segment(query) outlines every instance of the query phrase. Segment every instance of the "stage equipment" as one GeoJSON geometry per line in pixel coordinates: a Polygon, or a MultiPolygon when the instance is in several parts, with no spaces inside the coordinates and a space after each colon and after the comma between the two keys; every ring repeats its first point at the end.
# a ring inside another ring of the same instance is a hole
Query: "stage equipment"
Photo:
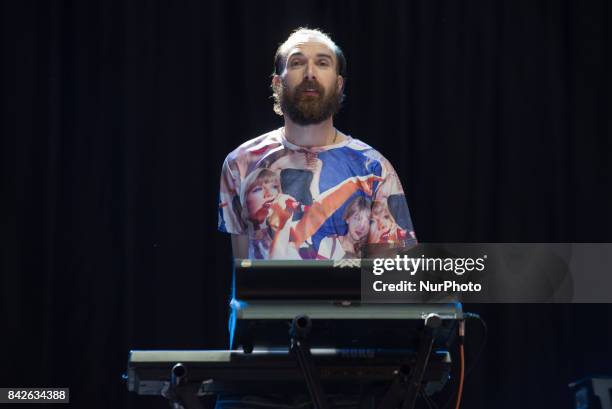
{"type": "Polygon", "coordinates": [[[589,377],[569,384],[570,389],[573,391],[575,399],[575,409],[612,409],[612,377],[589,377]]]}
{"type": "Polygon", "coordinates": [[[212,351],[130,351],[126,379],[129,390],[142,395],[162,395],[170,401],[172,408],[197,409],[214,407],[217,394],[241,395],[274,393],[309,394],[316,409],[330,409],[330,396],[357,395],[361,391],[383,390],[378,396],[377,409],[413,409],[419,393],[431,394],[441,389],[449,378],[451,361],[448,349],[456,337],[456,329],[463,316],[461,304],[361,304],[358,300],[359,262],[335,266],[329,262],[309,263],[283,262],[238,260],[235,273],[236,293],[240,300],[234,299],[231,304],[232,349],[212,351]]]}

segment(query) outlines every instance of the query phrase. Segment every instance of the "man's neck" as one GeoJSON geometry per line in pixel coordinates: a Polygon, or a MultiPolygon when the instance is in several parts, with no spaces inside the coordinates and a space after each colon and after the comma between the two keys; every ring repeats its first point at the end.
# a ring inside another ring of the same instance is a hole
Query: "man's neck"
{"type": "Polygon", "coordinates": [[[333,117],[331,117],[321,123],[304,126],[298,125],[285,116],[285,128],[284,126],[285,137],[288,141],[296,145],[304,147],[313,147],[330,145],[340,141],[340,137],[333,125],[333,117]]]}

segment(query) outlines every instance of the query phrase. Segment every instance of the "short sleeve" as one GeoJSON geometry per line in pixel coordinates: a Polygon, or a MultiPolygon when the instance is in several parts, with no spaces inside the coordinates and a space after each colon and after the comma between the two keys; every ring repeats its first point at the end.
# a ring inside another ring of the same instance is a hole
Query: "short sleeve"
{"type": "Polygon", "coordinates": [[[384,157],[381,162],[383,179],[376,188],[373,196],[370,217],[370,232],[368,240],[368,244],[384,244],[393,245],[393,247],[411,247],[417,244],[416,236],[414,230],[407,202],[401,183],[397,174],[390,163],[384,157]]]}
{"type": "Polygon", "coordinates": [[[226,159],[223,164],[221,173],[218,212],[218,229],[222,232],[242,235],[247,234],[247,230],[241,216],[242,212],[242,207],[240,201],[240,178],[238,170],[232,168],[230,160],[226,159]]]}

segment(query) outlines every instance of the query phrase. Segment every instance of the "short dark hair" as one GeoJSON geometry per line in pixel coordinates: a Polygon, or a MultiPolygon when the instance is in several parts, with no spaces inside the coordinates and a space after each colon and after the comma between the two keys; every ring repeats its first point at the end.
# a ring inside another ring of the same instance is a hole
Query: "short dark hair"
{"type": "Polygon", "coordinates": [[[291,35],[277,48],[274,61],[274,74],[281,75],[286,66],[288,47],[295,38],[301,36],[315,36],[322,37],[329,47],[336,54],[337,66],[337,74],[346,77],[347,65],[346,59],[341,49],[333,41],[329,35],[318,29],[310,29],[306,27],[300,27],[293,31],[291,35]]]}

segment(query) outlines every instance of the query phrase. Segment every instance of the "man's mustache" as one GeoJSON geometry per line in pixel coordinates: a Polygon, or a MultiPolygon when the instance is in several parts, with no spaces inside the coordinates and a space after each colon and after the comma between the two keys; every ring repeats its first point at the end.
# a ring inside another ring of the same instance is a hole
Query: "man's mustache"
{"type": "Polygon", "coordinates": [[[314,90],[320,94],[321,95],[325,94],[324,93],[324,89],[322,85],[320,84],[315,80],[304,80],[303,82],[296,87],[295,92],[299,93],[303,92],[307,90],[314,90]]]}

